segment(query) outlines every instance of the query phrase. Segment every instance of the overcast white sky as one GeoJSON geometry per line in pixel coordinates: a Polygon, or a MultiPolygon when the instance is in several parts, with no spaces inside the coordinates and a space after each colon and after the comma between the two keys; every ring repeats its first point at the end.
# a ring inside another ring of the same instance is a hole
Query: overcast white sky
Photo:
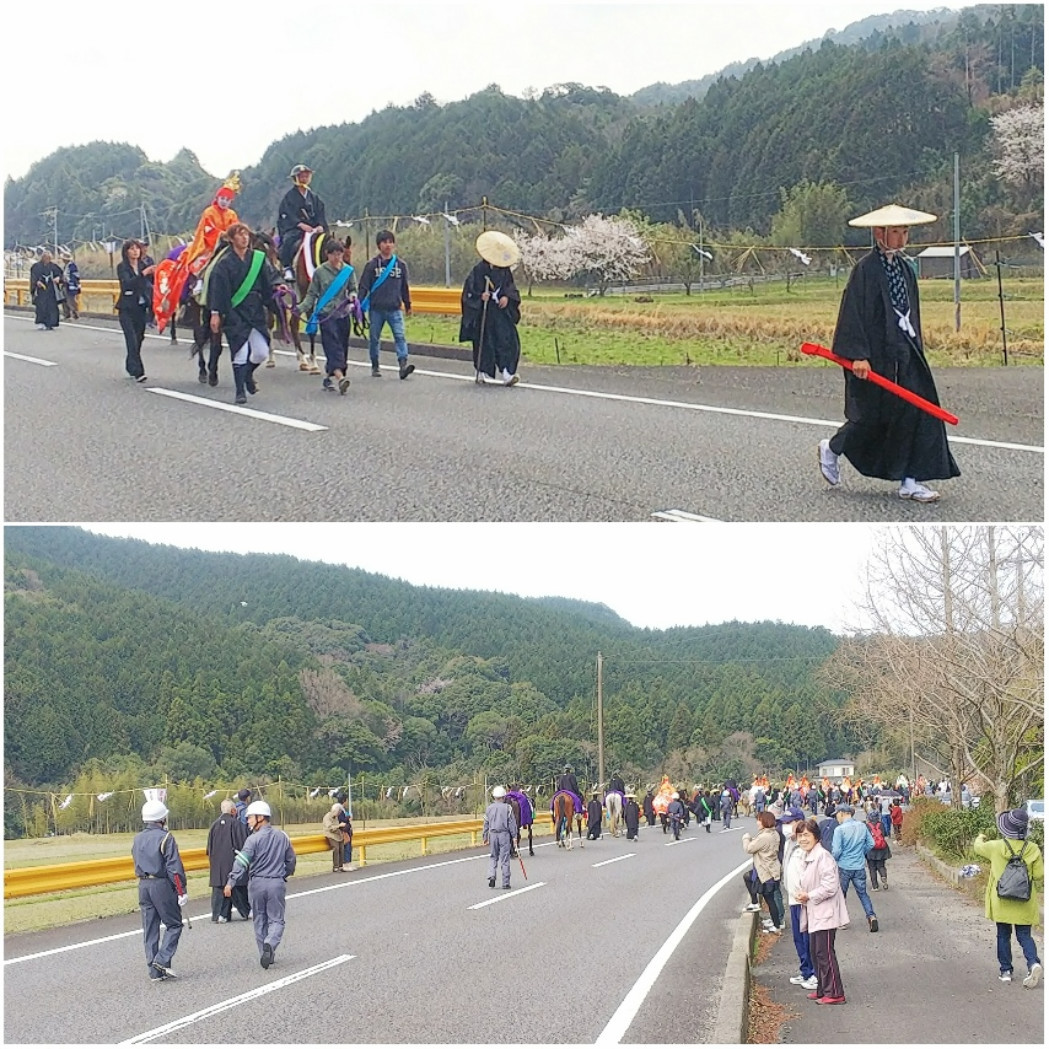
{"type": "Polygon", "coordinates": [[[823,625],[838,633],[857,621],[851,610],[862,589],[868,556],[882,547],[886,530],[878,526],[832,524],[723,525],[507,524],[357,524],[347,525],[313,524],[226,524],[88,525],[89,530],[185,547],[243,552],[287,553],[309,560],[341,563],[421,585],[507,592],[528,596],[562,596],[604,603],[636,626],[660,628],[732,621],[778,620],[810,626],[823,625]]]}
{"type": "Polygon", "coordinates": [[[56,148],[98,140],[131,142],[157,161],[168,161],[185,145],[216,177],[257,163],[268,144],[299,129],[360,120],[389,103],[404,106],[427,90],[441,102],[459,100],[495,82],[512,95],[562,82],[577,82],[628,94],[652,83],[697,79],[735,61],[767,57],[874,13],[964,6],[935,0],[841,0],[831,3],[694,0],[688,3],[541,3],[530,0],[510,5],[362,3],[334,0],[141,3],[137,0],[49,0],[45,6],[17,2],[4,12],[3,64],[10,97],[4,113],[3,174],[18,178],[56,148]],[[323,75],[310,77],[310,68],[324,68],[323,75]]]}

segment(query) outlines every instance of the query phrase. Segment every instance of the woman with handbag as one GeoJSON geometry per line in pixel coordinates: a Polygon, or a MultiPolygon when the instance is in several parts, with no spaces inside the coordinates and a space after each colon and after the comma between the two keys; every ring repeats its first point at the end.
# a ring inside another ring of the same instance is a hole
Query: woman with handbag
{"type": "Polygon", "coordinates": [[[765,925],[764,931],[769,933],[783,931],[783,916],[776,900],[776,892],[781,874],[781,864],[779,858],[780,839],[775,829],[776,819],[772,812],[765,810],[758,813],[756,819],[762,829],[753,839],[749,833],[743,833],[742,842],[744,850],[754,856],[755,886],[757,893],[764,898],[770,912],[770,923],[765,925]]]}
{"type": "Polygon", "coordinates": [[[1037,890],[1044,884],[1044,864],[1041,852],[1035,843],[1027,840],[1029,816],[1025,808],[1000,813],[996,820],[1000,838],[988,840],[981,834],[976,837],[973,846],[974,853],[990,861],[991,869],[985,894],[986,916],[996,923],[1000,982],[1011,982],[1013,971],[1011,949],[1011,940],[1014,930],[1029,970],[1022,986],[1031,990],[1039,984],[1043,968],[1030,930],[1039,917],[1037,890]],[[1023,891],[1023,874],[1021,870],[1019,891],[1009,866],[1011,860],[1018,857],[1026,867],[1026,900],[1023,891]]]}
{"type": "Polygon", "coordinates": [[[340,824],[340,815],[343,811],[341,803],[335,802],[323,818],[322,825],[325,836],[332,850],[333,860],[333,872],[344,872],[343,855],[343,849],[344,843],[343,834],[340,824]]]}
{"type": "Polygon", "coordinates": [[[816,819],[808,819],[798,826],[794,836],[804,855],[796,898],[803,906],[801,914],[801,930],[809,935],[810,956],[817,976],[817,988],[807,996],[821,1005],[844,1004],[846,1000],[834,946],[836,930],[848,924],[849,919],[836,862],[830,852],[820,844],[820,828],[816,819]]]}

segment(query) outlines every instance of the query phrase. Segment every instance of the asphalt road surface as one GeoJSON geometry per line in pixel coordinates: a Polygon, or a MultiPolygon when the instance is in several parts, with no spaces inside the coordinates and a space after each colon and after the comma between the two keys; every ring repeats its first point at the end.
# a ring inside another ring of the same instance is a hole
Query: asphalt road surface
{"type": "Polygon", "coordinates": [[[4,986],[4,1043],[343,1043],[673,1043],[710,1041],[727,957],[746,896],[739,873],[750,863],[741,848],[741,827],[707,834],[693,824],[677,844],[656,825],[634,842],[606,837],[569,852],[543,840],[533,857],[524,854],[528,880],[513,859],[511,891],[488,889],[486,848],[364,869],[353,873],[289,880],[286,935],[269,971],[259,965],[250,921],[211,924],[208,900],[190,901],[193,928],[184,930],[173,965],[179,978],[153,985],[147,977],[137,914],[5,939],[4,986]]]}
{"type": "Polygon", "coordinates": [[[736,521],[1034,521],[1043,519],[1043,368],[941,369],[936,373],[942,402],[963,420],[951,433],[963,477],[939,485],[943,501],[923,506],[897,498],[894,485],[861,477],[844,464],[841,488],[829,489],[816,468],[816,444],[842,421],[842,379],[836,367],[653,369],[524,366],[518,387],[476,386],[467,363],[415,356],[416,374],[400,382],[390,354],[379,381],[368,376],[365,351],[352,350],[351,387],[345,397],[321,392],[319,378],[298,373],[293,356],[282,352],[275,370],[259,369],[260,391],[243,410],[234,407],[228,357],[224,356],[217,389],[199,384],[185,344],[172,348],[166,337],[148,336],[143,351],[149,382],[140,386],[123,376],[123,335],[108,320],[63,324],[56,332],[37,332],[27,314],[5,314],[5,517],[7,521],[440,521],[637,521],[660,517],[736,521]]]}

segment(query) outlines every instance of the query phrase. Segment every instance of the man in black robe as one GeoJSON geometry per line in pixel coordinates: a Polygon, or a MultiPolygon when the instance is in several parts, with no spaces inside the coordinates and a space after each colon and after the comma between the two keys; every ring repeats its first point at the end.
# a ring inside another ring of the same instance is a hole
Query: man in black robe
{"type": "Polygon", "coordinates": [[[921,482],[961,475],[949,448],[944,423],[894,394],[866,380],[871,370],[933,403],[939,403],[933,378],[925,356],[921,327],[918,287],[913,269],[903,255],[910,225],[934,221],[936,217],[892,204],[851,221],[850,225],[872,228],[876,247],[854,267],[843,295],[832,347],[834,354],[855,362],[851,371],[845,369],[845,423],[831,439],[820,441],[818,450],[820,471],[831,486],[840,484],[840,456],[844,455],[862,475],[898,482],[898,497],[921,502],[937,501],[940,494],[921,482]]]}
{"type": "Polygon", "coordinates": [[[496,231],[488,231],[478,236],[477,249],[482,257],[467,276],[462,293],[462,315],[459,342],[472,342],[476,382],[483,383],[486,378],[507,386],[514,386],[519,380],[517,373],[521,349],[517,326],[520,321],[521,296],[515,285],[511,268],[520,258],[520,252],[512,239],[496,231]]]}
{"type": "Polygon", "coordinates": [[[591,799],[587,805],[587,840],[597,840],[601,835],[602,824],[604,813],[604,808],[599,798],[599,791],[594,790],[591,799]]]}
{"type": "Polygon", "coordinates": [[[617,791],[621,794],[625,795],[626,789],[624,782],[620,773],[616,770],[610,779],[608,787],[609,791],[617,791]]]}
{"type": "Polygon", "coordinates": [[[236,854],[243,846],[248,836],[248,829],[236,816],[232,799],[224,799],[221,804],[221,815],[210,827],[206,848],[210,866],[209,883],[212,889],[211,922],[225,923],[230,921],[234,904],[244,920],[248,918],[250,910],[246,886],[236,886],[230,899],[224,896],[223,889],[233,867],[236,854]]]}
{"type": "Polygon", "coordinates": [[[246,404],[246,393],[255,394],[257,387],[253,376],[257,366],[269,358],[269,339],[265,304],[272,299],[275,290],[288,291],[280,282],[277,273],[261,251],[249,251],[251,232],[247,226],[238,222],[229,227],[227,234],[231,247],[215,264],[208,283],[207,307],[211,312],[210,327],[213,334],[225,331],[230,350],[236,390],[235,404],[246,404]]]}
{"type": "Polygon", "coordinates": [[[654,826],[656,821],[656,815],[654,805],[654,792],[652,788],[649,788],[643,800],[643,810],[648,826],[654,826]]]}
{"type": "Polygon", "coordinates": [[[627,840],[636,840],[638,835],[640,816],[640,811],[634,791],[628,791],[625,796],[623,811],[627,840]]]}
{"type": "Polygon", "coordinates": [[[44,251],[39,260],[30,268],[29,284],[35,309],[35,323],[38,330],[52,330],[59,326],[59,315],[58,296],[61,290],[62,270],[54,263],[50,252],[44,251]]]}
{"type": "Polygon", "coordinates": [[[294,183],[281,200],[278,211],[277,229],[279,236],[279,255],[281,263],[285,268],[284,279],[290,281],[295,279],[291,268],[295,254],[306,233],[328,231],[324,203],[309,187],[313,172],[306,165],[296,164],[289,175],[294,183]]]}

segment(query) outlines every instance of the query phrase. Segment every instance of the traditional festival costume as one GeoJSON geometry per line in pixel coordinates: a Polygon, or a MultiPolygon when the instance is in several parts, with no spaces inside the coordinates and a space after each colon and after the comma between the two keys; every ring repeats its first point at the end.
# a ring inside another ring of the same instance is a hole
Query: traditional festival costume
{"type": "Polygon", "coordinates": [[[516,384],[521,349],[517,326],[520,321],[521,295],[515,285],[511,269],[520,259],[520,251],[512,239],[496,231],[487,231],[478,237],[476,246],[481,259],[473,268],[465,281],[461,298],[462,314],[459,341],[473,343],[473,360],[477,382],[483,382],[485,377],[509,386],[516,384]],[[507,307],[501,309],[497,303],[502,296],[508,299],[507,307]],[[487,290],[490,296],[487,302],[481,299],[487,290]]]}

